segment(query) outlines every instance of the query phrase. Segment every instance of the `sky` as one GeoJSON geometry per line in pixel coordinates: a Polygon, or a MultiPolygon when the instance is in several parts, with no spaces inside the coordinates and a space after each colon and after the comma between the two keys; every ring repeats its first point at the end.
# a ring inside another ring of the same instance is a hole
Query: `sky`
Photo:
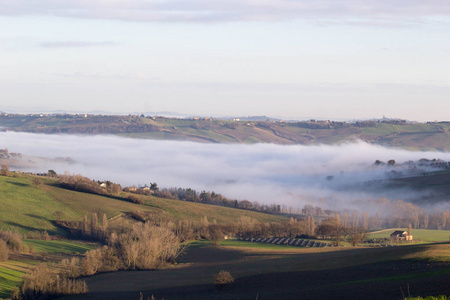
{"type": "Polygon", "coordinates": [[[450,4],[443,0],[363,0],[320,0],[314,1],[292,0],[207,0],[168,1],[164,0],[103,1],[93,0],[0,0],[0,112],[34,112],[47,111],[131,113],[166,112],[204,116],[249,116],[262,115],[287,119],[360,119],[389,117],[420,121],[449,120],[450,100],[450,4]]]}

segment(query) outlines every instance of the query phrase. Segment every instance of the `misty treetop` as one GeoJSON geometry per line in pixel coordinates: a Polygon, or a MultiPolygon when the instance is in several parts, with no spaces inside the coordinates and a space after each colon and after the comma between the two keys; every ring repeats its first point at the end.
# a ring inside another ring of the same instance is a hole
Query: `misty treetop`
{"type": "Polygon", "coordinates": [[[355,201],[354,204],[359,207],[366,207],[367,211],[361,211],[344,207],[339,210],[320,207],[316,205],[306,204],[300,209],[274,203],[270,205],[264,204],[254,201],[230,199],[216,192],[203,191],[199,192],[191,188],[161,188],[154,182],[139,188],[134,186],[122,188],[121,186],[110,181],[96,181],[80,175],[54,175],[54,171],[46,175],[58,178],[61,187],[78,191],[110,196],[139,204],[144,204],[143,200],[132,195],[122,194],[127,193],[155,196],[159,198],[170,199],[207,204],[253,211],[274,214],[278,214],[300,218],[305,218],[309,216],[319,217],[319,220],[330,216],[339,215],[344,226],[356,227],[360,226],[366,229],[375,229],[395,227],[405,227],[412,223],[413,228],[433,229],[450,229],[450,210],[438,211],[429,211],[415,204],[401,200],[389,200],[385,198],[378,198],[355,201]]]}

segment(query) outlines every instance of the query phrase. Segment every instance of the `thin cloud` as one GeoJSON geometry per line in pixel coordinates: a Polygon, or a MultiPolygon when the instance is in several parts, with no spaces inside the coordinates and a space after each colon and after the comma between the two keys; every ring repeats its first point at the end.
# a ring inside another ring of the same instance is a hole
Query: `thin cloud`
{"type": "Polygon", "coordinates": [[[75,0],[60,1],[50,0],[31,1],[25,0],[1,0],[0,5],[0,15],[16,15],[35,14],[77,18],[104,19],[151,22],[219,22],[252,21],[270,22],[308,18],[349,19],[359,18],[373,20],[367,23],[380,24],[393,22],[398,23],[434,16],[449,16],[450,8],[447,1],[441,0],[432,0],[428,1],[414,0],[408,1],[366,0],[362,2],[353,0],[323,0],[313,1],[301,0],[297,1],[287,0],[264,0],[260,1],[246,0],[237,0],[221,1],[217,0],[201,1],[196,0],[176,1],[161,0],[157,1],[142,0],[130,1],[121,0],[113,1],[97,1],[75,0]]]}
{"type": "Polygon", "coordinates": [[[147,83],[161,83],[162,79],[158,77],[152,77],[142,72],[132,73],[121,74],[107,75],[103,75],[96,73],[96,74],[79,71],[72,73],[50,73],[51,75],[59,77],[72,78],[95,79],[104,79],[137,80],[141,80],[147,83]]]}
{"type": "Polygon", "coordinates": [[[118,43],[110,41],[93,42],[73,41],[58,41],[56,42],[44,42],[40,44],[41,47],[46,48],[82,48],[91,47],[114,46],[118,45],[118,43]]]}

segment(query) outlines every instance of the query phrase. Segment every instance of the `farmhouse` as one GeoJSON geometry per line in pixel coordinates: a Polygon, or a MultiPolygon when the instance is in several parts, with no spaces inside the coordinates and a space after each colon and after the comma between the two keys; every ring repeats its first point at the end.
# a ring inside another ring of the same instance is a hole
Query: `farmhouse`
{"type": "Polygon", "coordinates": [[[398,231],[394,231],[390,236],[391,239],[399,240],[403,240],[412,241],[413,239],[413,235],[408,233],[408,231],[396,230],[398,231]]]}

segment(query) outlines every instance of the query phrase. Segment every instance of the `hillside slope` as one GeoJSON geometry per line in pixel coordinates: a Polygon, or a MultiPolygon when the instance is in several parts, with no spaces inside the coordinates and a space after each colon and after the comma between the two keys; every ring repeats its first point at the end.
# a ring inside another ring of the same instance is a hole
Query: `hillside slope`
{"type": "Polygon", "coordinates": [[[200,142],[223,143],[255,143],[298,144],[334,144],[358,139],[371,143],[417,150],[431,150],[450,151],[450,122],[420,123],[409,123],[402,121],[389,120],[381,122],[365,121],[352,123],[328,121],[277,122],[271,120],[263,121],[229,121],[206,118],[180,119],[160,117],[127,116],[77,115],[12,115],[0,114],[0,126],[4,130],[53,134],[57,133],[78,134],[115,134],[129,137],[140,138],[172,140],[186,140],[200,142]]]}
{"type": "MultiPolygon", "coordinates": [[[[45,230],[52,234],[65,234],[52,222],[56,220],[79,221],[85,216],[93,213],[106,214],[109,219],[118,217],[125,213],[140,211],[158,218],[164,218],[176,221],[183,220],[200,221],[206,216],[211,223],[214,219],[219,223],[227,223],[236,222],[242,216],[249,216],[263,222],[283,220],[283,217],[243,210],[175,200],[162,199],[150,196],[137,196],[146,203],[141,205],[110,197],[78,192],[64,189],[58,186],[56,180],[28,175],[16,175],[16,177],[10,177],[0,176],[0,230],[10,230],[24,232],[36,230],[40,231],[45,230]],[[42,183],[38,185],[33,183],[33,178],[38,178],[42,183]]],[[[125,193],[121,195],[125,197],[129,194],[125,193]]]]}

